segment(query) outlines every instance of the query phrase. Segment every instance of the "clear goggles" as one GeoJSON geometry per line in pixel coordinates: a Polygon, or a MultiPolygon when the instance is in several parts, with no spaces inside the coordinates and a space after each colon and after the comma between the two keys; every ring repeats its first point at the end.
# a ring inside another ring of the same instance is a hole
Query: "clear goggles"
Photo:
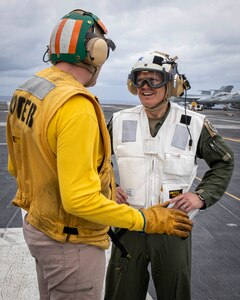
{"type": "Polygon", "coordinates": [[[152,88],[159,88],[163,86],[168,83],[171,79],[170,74],[166,72],[160,71],[155,71],[149,70],[150,71],[143,70],[145,71],[134,71],[131,73],[130,78],[132,82],[135,87],[140,88],[144,86],[146,84],[152,88]]]}

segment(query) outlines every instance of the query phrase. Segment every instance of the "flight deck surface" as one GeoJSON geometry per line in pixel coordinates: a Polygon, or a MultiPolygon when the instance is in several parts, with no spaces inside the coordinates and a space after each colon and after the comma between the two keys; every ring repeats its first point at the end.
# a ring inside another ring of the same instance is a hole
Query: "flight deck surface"
{"type": "MultiPolygon", "coordinates": [[[[203,110],[201,113],[206,115],[223,137],[232,149],[235,156],[235,166],[234,173],[228,188],[221,200],[207,210],[199,213],[194,219],[194,224],[192,236],[192,300],[240,300],[240,244],[240,111],[234,110],[225,111],[221,110],[203,110]]],[[[29,252],[24,241],[22,233],[22,219],[24,214],[20,208],[15,207],[11,204],[11,200],[15,193],[16,189],[15,180],[8,174],[7,169],[6,121],[7,110],[1,107],[0,114],[0,266],[1,270],[0,275],[0,299],[7,300],[35,300],[39,299],[34,261],[29,252]]],[[[126,107],[125,105],[103,105],[104,114],[108,122],[113,112],[126,107]]],[[[199,167],[197,176],[193,183],[193,187],[198,184],[207,168],[205,162],[199,160],[199,167]]],[[[106,253],[107,263],[110,255],[110,249],[106,253]]],[[[148,294],[147,299],[152,299],[148,294]]]]}

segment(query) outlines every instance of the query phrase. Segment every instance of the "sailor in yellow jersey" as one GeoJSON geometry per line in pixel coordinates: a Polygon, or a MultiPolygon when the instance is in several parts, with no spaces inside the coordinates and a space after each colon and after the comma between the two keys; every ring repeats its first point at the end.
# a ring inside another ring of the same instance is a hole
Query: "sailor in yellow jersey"
{"type": "Polygon", "coordinates": [[[126,205],[120,205],[115,202],[115,186],[111,164],[110,138],[105,123],[105,119],[97,98],[86,88],[95,85],[100,69],[109,56],[110,49],[114,50],[115,46],[111,40],[106,38],[107,29],[97,16],[79,9],[71,12],[63,17],[54,28],[52,32],[49,47],[44,56],[45,62],[47,53],[53,66],[39,72],[15,90],[11,102],[7,122],[7,139],[9,155],[9,170],[16,178],[18,190],[12,203],[28,211],[23,226],[24,237],[32,255],[35,259],[41,300],[50,299],[101,299],[102,288],[105,269],[105,250],[109,247],[108,226],[127,228],[132,231],[143,231],[149,233],[164,233],[187,238],[193,226],[186,213],[173,209],[165,208],[169,203],[139,210],[126,205]]]}

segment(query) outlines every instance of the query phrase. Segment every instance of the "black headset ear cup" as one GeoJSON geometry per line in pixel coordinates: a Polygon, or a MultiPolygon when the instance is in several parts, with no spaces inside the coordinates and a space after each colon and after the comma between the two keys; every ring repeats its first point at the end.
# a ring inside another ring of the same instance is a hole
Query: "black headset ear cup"
{"type": "Polygon", "coordinates": [[[109,48],[106,41],[103,38],[95,37],[93,38],[92,38],[87,42],[86,49],[91,60],[91,64],[92,64],[96,67],[102,66],[107,59],[109,54],[109,48]]]}
{"type": "Polygon", "coordinates": [[[177,97],[181,96],[184,92],[184,82],[182,78],[177,74],[175,74],[172,81],[170,96],[174,96],[177,97]]]}

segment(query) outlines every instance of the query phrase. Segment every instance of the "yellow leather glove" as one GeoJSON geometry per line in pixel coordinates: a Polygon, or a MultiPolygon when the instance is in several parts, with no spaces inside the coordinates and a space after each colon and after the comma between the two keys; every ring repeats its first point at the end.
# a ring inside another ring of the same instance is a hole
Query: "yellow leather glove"
{"type": "Polygon", "coordinates": [[[193,225],[187,214],[179,210],[174,209],[170,208],[167,208],[169,201],[168,201],[163,204],[156,205],[145,209],[144,208],[140,210],[144,218],[145,222],[144,226],[143,231],[147,233],[158,233],[162,234],[165,233],[171,235],[176,235],[184,238],[188,237],[193,225]]]}

